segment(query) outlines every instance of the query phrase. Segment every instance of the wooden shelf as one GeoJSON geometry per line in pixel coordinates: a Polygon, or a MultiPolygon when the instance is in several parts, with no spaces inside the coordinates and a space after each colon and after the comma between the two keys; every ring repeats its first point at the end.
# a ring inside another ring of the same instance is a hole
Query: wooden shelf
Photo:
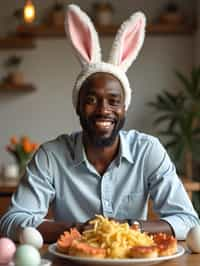
{"type": "MultiPolygon", "coordinates": [[[[41,24],[43,25],[31,25],[33,26],[20,25],[17,29],[17,34],[20,36],[25,36],[43,38],[56,38],[60,37],[62,38],[66,36],[64,29],[64,27],[56,27],[56,26],[41,24]]],[[[192,35],[195,31],[195,27],[191,25],[180,24],[176,25],[172,24],[165,24],[162,23],[158,24],[151,24],[147,25],[147,34],[160,35],[170,35],[168,34],[175,35],[185,35],[183,34],[192,35]]],[[[111,25],[106,27],[98,25],[95,26],[100,35],[105,36],[110,36],[116,34],[117,30],[119,29],[119,25],[111,25]]]]}
{"type": "Polygon", "coordinates": [[[0,92],[6,92],[13,93],[17,92],[15,93],[24,92],[22,93],[27,92],[32,92],[36,90],[36,88],[31,84],[25,84],[19,85],[8,83],[1,83],[0,86],[0,92]]]}
{"type": "Polygon", "coordinates": [[[9,37],[1,38],[0,39],[0,50],[18,49],[31,49],[35,48],[35,43],[34,43],[32,38],[24,38],[17,36],[7,36],[9,37]]]}
{"type": "Polygon", "coordinates": [[[147,33],[149,33],[153,35],[155,34],[156,35],[191,35],[195,33],[196,29],[197,28],[193,25],[183,24],[176,24],[178,25],[171,24],[167,24],[162,23],[158,24],[151,24],[147,25],[147,33]]]}
{"type": "Polygon", "coordinates": [[[51,37],[52,39],[53,37],[57,38],[61,37],[62,38],[66,36],[65,34],[64,27],[53,26],[51,25],[42,24],[40,25],[31,25],[25,26],[27,25],[22,25],[18,26],[17,30],[17,34],[20,36],[32,37],[47,38],[51,37]]]}

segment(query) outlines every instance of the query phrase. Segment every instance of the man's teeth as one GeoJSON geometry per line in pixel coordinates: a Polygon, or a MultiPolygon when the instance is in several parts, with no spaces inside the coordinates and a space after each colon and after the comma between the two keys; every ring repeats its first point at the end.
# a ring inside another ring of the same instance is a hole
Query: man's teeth
{"type": "Polygon", "coordinates": [[[109,127],[112,123],[113,122],[107,121],[96,121],[96,124],[100,126],[107,127],[109,127]]]}

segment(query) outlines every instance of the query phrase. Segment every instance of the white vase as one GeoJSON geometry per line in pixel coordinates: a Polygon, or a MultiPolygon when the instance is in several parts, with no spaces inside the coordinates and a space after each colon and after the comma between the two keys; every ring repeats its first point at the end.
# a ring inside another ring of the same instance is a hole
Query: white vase
{"type": "Polygon", "coordinates": [[[9,164],[5,166],[4,169],[3,174],[5,178],[11,178],[13,179],[18,178],[19,174],[19,168],[17,164],[9,164]]]}

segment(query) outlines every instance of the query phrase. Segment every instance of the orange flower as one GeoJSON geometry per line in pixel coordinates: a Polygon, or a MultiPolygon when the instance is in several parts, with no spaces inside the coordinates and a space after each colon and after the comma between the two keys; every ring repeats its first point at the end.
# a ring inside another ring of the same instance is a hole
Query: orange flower
{"type": "Polygon", "coordinates": [[[27,142],[31,142],[30,141],[29,137],[25,136],[23,136],[22,138],[21,136],[21,141],[22,145],[27,142]]]}
{"type": "Polygon", "coordinates": [[[15,145],[19,142],[18,141],[16,136],[12,136],[10,139],[10,143],[14,145],[15,145]]]}
{"type": "Polygon", "coordinates": [[[32,151],[35,151],[39,146],[37,143],[32,143],[32,151]]]}
{"type": "Polygon", "coordinates": [[[24,139],[22,146],[23,144],[23,148],[26,153],[28,153],[32,152],[32,145],[28,139],[26,139],[25,141],[24,139]]]}

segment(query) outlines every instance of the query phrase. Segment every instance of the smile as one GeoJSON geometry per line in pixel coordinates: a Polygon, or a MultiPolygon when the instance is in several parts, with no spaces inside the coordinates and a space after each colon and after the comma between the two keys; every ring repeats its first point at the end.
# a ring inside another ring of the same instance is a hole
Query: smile
{"type": "Polygon", "coordinates": [[[109,120],[95,120],[95,126],[102,129],[108,129],[113,126],[113,121],[109,120]]]}

